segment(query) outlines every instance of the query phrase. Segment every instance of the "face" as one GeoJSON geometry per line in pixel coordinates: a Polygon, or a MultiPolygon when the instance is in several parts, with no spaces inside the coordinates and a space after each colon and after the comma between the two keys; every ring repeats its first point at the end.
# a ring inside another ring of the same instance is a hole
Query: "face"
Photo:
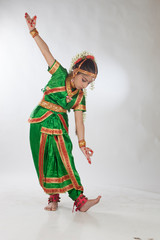
{"type": "Polygon", "coordinates": [[[87,87],[90,83],[94,81],[93,77],[90,76],[85,74],[78,74],[73,78],[73,82],[75,86],[75,88],[79,89],[83,89],[87,87]]]}

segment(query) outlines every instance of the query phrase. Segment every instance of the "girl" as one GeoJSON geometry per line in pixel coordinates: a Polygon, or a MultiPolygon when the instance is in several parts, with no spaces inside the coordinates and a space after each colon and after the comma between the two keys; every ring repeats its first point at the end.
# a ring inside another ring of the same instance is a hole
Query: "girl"
{"type": "Polygon", "coordinates": [[[76,132],[78,137],[79,147],[86,157],[90,165],[93,152],[90,148],[86,147],[86,143],[84,139],[84,133],[83,112],[86,111],[85,102],[85,97],[82,90],[87,87],[90,83],[94,81],[97,75],[97,66],[93,56],[88,55],[78,59],[74,64],[72,71],[69,75],[66,69],[62,67],[60,63],[52,56],[46,43],[43,41],[35,27],[36,25],[36,15],[31,19],[29,15],[25,12],[25,18],[31,34],[41,51],[48,65],[48,71],[51,75],[51,78],[43,90],[44,94],[42,99],[38,106],[34,109],[29,118],[30,128],[30,144],[34,163],[40,184],[45,192],[50,195],[48,200],[48,204],[45,208],[45,210],[55,211],[58,207],[58,203],[60,200],[59,194],[61,193],[68,192],[69,196],[74,202],[73,209],[76,205],[76,211],[86,212],[91,207],[98,203],[101,197],[100,195],[95,199],[88,200],[83,193],[83,187],[81,183],[79,175],[75,167],[74,160],[72,153],[72,143],[68,134],[68,121],[67,110],[74,109],[75,117],[76,132]]]}

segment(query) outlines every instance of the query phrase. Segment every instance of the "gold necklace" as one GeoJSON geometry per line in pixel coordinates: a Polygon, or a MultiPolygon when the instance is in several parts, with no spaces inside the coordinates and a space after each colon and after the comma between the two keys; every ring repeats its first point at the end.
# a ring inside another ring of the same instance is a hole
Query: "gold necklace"
{"type": "Polygon", "coordinates": [[[72,92],[72,87],[71,83],[72,75],[69,75],[66,80],[66,88],[68,95],[66,98],[67,103],[69,103],[72,99],[73,96],[78,93],[79,90],[77,89],[73,91],[72,92]]]}

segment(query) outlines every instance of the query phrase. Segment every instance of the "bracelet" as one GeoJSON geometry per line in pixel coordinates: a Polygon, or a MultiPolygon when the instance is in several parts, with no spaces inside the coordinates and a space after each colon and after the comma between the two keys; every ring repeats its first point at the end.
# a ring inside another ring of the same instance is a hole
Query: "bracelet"
{"type": "Polygon", "coordinates": [[[83,138],[83,140],[81,140],[80,139],[79,144],[80,149],[81,147],[85,147],[86,146],[86,142],[83,138]]]}
{"type": "Polygon", "coordinates": [[[39,34],[39,33],[35,27],[34,29],[30,31],[30,35],[31,34],[33,38],[39,34]]]}

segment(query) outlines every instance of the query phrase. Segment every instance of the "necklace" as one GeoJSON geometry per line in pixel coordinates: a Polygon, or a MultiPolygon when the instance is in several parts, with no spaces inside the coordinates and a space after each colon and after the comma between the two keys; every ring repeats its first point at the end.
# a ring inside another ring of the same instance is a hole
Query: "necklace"
{"type": "Polygon", "coordinates": [[[72,88],[76,88],[74,82],[73,77],[71,80],[71,84],[72,88]]]}
{"type": "Polygon", "coordinates": [[[69,103],[72,99],[73,96],[79,92],[79,90],[77,89],[73,91],[72,90],[72,86],[74,89],[75,86],[73,82],[71,81],[72,79],[72,75],[69,75],[66,80],[66,88],[68,96],[66,98],[67,103],[69,103]]]}

